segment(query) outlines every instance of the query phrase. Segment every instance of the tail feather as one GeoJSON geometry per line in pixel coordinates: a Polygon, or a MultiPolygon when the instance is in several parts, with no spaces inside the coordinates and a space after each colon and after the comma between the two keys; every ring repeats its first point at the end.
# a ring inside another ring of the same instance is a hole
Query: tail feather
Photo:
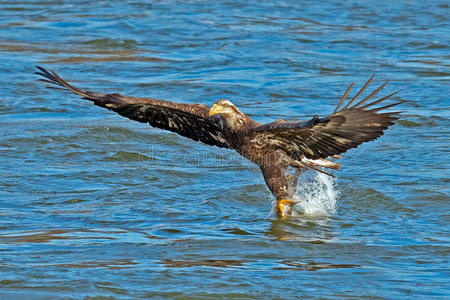
{"type": "Polygon", "coordinates": [[[305,157],[302,157],[301,160],[304,163],[309,166],[310,165],[321,167],[323,167],[331,169],[338,170],[341,168],[341,164],[333,162],[329,160],[325,159],[309,159],[305,157]]]}
{"type": "Polygon", "coordinates": [[[339,170],[341,166],[341,164],[337,163],[324,159],[309,159],[303,156],[300,160],[294,162],[294,167],[301,168],[310,168],[314,170],[334,178],[337,177],[319,168],[320,167],[337,170],[339,170]]]}
{"type": "Polygon", "coordinates": [[[325,171],[320,169],[313,165],[310,165],[306,166],[314,170],[329,176],[335,178],[336,178],[336,176],[325,171]]]}

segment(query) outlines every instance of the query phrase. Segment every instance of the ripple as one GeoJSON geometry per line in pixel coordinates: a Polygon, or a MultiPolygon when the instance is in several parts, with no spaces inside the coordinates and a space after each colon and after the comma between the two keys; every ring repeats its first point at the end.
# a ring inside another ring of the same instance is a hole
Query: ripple
{"type": "Polygon", "coordinates": [[[124,151],[119,151],[114,154],[115,155],[105,157],[104,160],[107,161],[153,161],[156,160],[152,158],[141,153],[130,152],[124,151]]]}
{"type": "Polygon", "coordinates": [[[272,269],[277,270],[295,270],[310,271],[314,271],[326,269],[348,269],[359,268],[362,266],[351,264],[331,264],[323,263],[309,262],[287,261],[282,261],[281,264],[283,264],[287,266],[288,267],[275,267],[272,269]]]}
{"type": "Polygon", "coordinates": [[[123,55],[118,56],[104,56],[98,57],[74,56],[66,58],[58,59],[44,60],[40,62],[48,64],[68,63],[72,63],[95,62],[119,62],[123,61],[138,62],[164,62],[168,60],[156,57],[133,56],[123,55]]]}
{"type": "Polygon", "coordinates": [[[87,45],[91,45],[95,47],[96,48],[104,48],[108,49],[108,50],[112,48],[131,49],[135,49],[138,45],[136,41],[132,40],[126,40],[114,39],[104,38],[102,39],[96,39],[83,42],[83,44],[87,45]]]}
{"type": "Polygon", "coordinates": [[[224,268],[237,267],[244,266],[245,262],[244,261],[234,260],[212,260],[214,259],[206,260],[194,260],[190,261],[186,260],[175,260],[167,259],[161,262],[161,263],[169,267],[174,268],[184,268],[204,266],[211,267],[224,268]]]}
{"type": "MultiPolygon", "coordinates": [[[[134,267],[138,264],[132,260],[124,259],[114,259],[116,260],[102,261],[84,261],[73,263],[56,264],[46,265],[46,267],[71,268],[106,268],[111,270],[115,270],[134,267]]],[[[114,289],[115,293],[120,289],[114,289]]],[[[125,289],[121,291],[126,291],[125,289]]]]}

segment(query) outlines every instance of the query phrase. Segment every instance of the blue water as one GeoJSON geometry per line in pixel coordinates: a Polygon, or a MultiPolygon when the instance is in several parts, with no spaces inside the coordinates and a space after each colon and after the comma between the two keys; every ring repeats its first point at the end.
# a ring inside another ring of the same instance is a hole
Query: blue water
{"type": "Polygon", "coordinates": [[[441,299],[449,296],[450,217],[449,210],[450,46],[449,1],[388,1],[269,1],[247,4],[241,2],[171,1],[0,1],[0,209],[0,299],[88,299],[171,298],[292,299],[296,298],[395,299],[441,299]],[[212,104],[216,99],[227,98],[258,122],[269,122],[278,118],[299,119],[330,113],[351,81],[359,88],[371,74],[376,74],[374,87],[389,79],[383,95],[400,90],[393,100],[402,100],[403,117],[383,137],[344,154],[337,181],[308,173],[300,180],[298,213],[288,220],[278,220],[272,212],[272,198],[257,167],[242,159],[235,152],[204,145],[121,117],[62,91],[46,89],[33,73],[34,64],[54,69],[76,86],[96,90],[186,102],[212,104]]]}

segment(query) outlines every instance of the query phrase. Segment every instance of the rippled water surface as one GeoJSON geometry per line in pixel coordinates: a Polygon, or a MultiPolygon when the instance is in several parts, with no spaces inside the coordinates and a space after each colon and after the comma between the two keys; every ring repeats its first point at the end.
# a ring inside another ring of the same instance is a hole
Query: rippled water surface
{"type": "Polygon", "coordinates": [[[0,1],[0,293],[2,299],[110,297],[115,298],[287,298],[440,298],[449,297],[449,265],[450,225],[449,202],[450,10],[448,1],[308,1],[262,1],[257,3],[189,1],[0,1]],[[46,89],[33,73],[34,64],[52,68],[78,86],[96,90],[188,102],[212,103],[226,97],[257,121],[266,122],[279,118],[294,119],[329,114],[351,81],[360,87],[374,72],[376,85],[389,78],[384,94],[400,90],[393,100],[402,100],[403,118],[381,138],[344,154],[337,181],[307,173],[301,180],[296,217],[279,221],[272,212],[272,198],[257,167],[239,158],[235,152],[208,146],[121,117],[62,91],[46,89]]]}

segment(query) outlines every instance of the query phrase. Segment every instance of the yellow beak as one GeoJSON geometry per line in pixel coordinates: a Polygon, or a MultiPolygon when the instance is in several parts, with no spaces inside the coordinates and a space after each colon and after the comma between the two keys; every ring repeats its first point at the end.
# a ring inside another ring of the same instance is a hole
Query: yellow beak
{"type": "Polygon", "coordinates": [[[209,112],[209,116],[211,116],[222,112],[221,106],[220,108],[217,104],[214,104],[211,108],[209,112]]]}

